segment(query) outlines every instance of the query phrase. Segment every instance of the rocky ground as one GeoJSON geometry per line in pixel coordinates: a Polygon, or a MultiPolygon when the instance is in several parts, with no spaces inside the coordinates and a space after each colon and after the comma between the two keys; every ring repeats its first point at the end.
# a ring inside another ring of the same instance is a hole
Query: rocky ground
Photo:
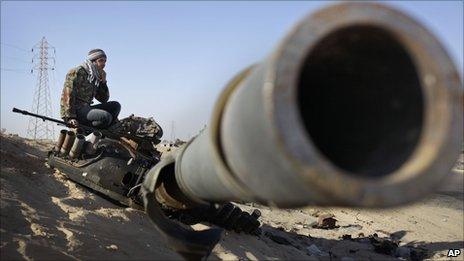
{"type": "MultiPolygon", "coordinates": [[[[45,167],[44,160],[50,143],[30,141],[14,135],[2,134],[0,142],[1,162],[1,191],[0,260],[85,260],[89,259],[134,260],[152,260],[181,259],[179,255],[169,249],[144,212],[118,206],[66,179],[59,173],[45,167]]],[[[448,249],[460,249],[464,252],[463,169],[462,160],[452,171],[447,182],[434,195],[413,205],[387,210],[370,210],[335,208],[309,208],[289,210],[277,210],[262,206],[238,205],[247,210],[258,208],[262,213],[262,229],[259,235],[247,235],[226,231],[207,260],[348,260],[371,259],[379,260],[400,259],[416,260],[427,259],[447,259],[448,249]],[[318,219],[327,223],[325,228],[315,228],[318,219]]],[[[462,254],[454,260],[464,260],[462,254]]],[[[209,224],[195,225],[196,229],[209,224]]]]}

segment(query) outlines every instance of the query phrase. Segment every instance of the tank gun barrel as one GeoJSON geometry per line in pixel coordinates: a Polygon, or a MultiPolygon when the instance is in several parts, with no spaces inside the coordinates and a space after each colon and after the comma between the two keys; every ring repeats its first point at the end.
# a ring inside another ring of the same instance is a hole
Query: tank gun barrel
{"type": "Polygon", "coordinates": [[[452,61],[438,40],[420,24],[405,14],[379,4],[357,3],[344,3],[323,9],[302,19],[267,58],[238,74],[223,91],[216,104],[208,128],[185,145],[170,163],[153,171],[174,173],[165,177],[174,178],[178,186],[172,194],[182,194],[171,205],[187,205],[193,202],[250,201],[278,207],[299,207],[307,205],[373,207],[386,207],[403,204],[420,199],[433,190],[453,166],[460,149],[462,130],[462,104],[463,96],[460,79],[452,61]]]}

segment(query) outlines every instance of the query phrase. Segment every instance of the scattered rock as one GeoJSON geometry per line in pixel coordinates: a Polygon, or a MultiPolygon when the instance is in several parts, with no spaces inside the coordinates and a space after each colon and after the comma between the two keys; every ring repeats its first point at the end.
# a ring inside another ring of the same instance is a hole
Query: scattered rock
{"type": "Polygon", "coordinates": [[[118,250],[118,246],[113,244],[112,244],[108,246],[106,246],[106,249],[110,250],[114,250],[114,251],[118,250]]]}
{"type": "Polygon", "coordinates": [[[306,248],[308,252],[310,255],[319,256],[329,256],[329,254],[325,252],[320,250],[315,244],[312,244],[312,245],[306,248]]]}
{"type": "Polygon", "coordinates": [[[303,221],[305,222],[296,222],[296,224],[302,225],[303,228],[311,228],[316,225],[318,224],[318,219],[316,217],[310,216],[312,217],[308,217],[303,221]]]}
{"type": "Polygon", "coordinates": [[[294,228],[298,230],[303,229],[304,226],[300,224],[296,224],[295,223],[294,228]]]}

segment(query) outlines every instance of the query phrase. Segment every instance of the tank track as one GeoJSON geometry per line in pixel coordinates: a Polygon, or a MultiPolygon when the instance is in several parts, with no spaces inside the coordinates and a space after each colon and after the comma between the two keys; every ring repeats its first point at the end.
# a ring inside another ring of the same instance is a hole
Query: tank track
{"type": "Polygon", "coordinates": [[[191,225],[202,222],[207,222],[230,231],[234,231],[238,233],[243,233],[255,235],[260,235],[260,230],[259,228],[261,224],[258,220],[262,213],[256,208],[251,214],[240,209],[241,208],[229,202],[224,204],[211,204],[205,207],[198,207],[193,209],[183,210],[165,210],[167,216],[188,225],[191,225]]]}

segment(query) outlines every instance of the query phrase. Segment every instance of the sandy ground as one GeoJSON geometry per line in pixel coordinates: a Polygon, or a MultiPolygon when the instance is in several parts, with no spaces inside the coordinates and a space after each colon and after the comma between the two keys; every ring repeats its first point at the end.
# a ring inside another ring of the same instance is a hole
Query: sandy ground
{"type": "MultiPolygon", "coordinates": [[[[144,212],[118,206],[66,179],[59,173],[45,167],[43,162],[50,145],[23,139],[13,135],[2,135],[0,140],[1,162],[1,191],[0,260],[88,260],[92,259],[131,260],[153,260],[182,259],[179,255],[169,249],[144,212]]],[[[410,260],[431,259],[453,259],[446,256],[449,249],[460,249],[464,253],[463,168],[462,163],[451,172],[448,180],[434,195],[413,205],[387,210],[370,210],[335,208],[309,208],[289,210],[278,210],[262,206],[238,205],[247,210],[258,208],[262,211],[262,233],[257,236],[247,235],[225,231],[221,240],[207,260],[370,260],[406,259],[410,260]],[[368,237],[374,234],[388,242],[398,242],[400,247],[390,254],[381,254],[368,237]],[[339,227],[332,229],[318,229],[310,227],[320,214],[332,213],[339,227]]],[[[462,254],[453,260],[464,260],[462,254]]]]}

